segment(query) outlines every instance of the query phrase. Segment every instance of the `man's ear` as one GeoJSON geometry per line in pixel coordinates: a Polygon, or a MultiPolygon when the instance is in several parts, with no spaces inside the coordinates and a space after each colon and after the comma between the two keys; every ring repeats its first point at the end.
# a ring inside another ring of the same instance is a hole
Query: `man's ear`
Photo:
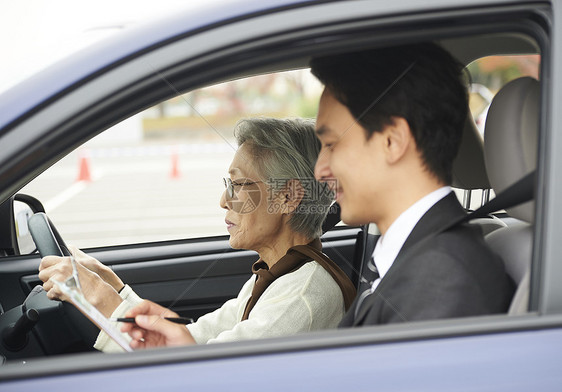
{"type": "Polygon", "coordinates": [[[290,214],[294,212],[298,207],[303,199],[305,194],[305,190],[302,184],[299,180],[295,179],[290,179],[287,183],[283,190],[280,192],[281,198],[280,202],[282,206],[281,211],[284,214],[290,214]]]}
{"type": "Polygon", "coordinates": [[[392,117],[393,124],[387,125],[383,131],[383,140],[384,144],[383,148],[385,153],[386,159],[390,165],[399,161],[404,157],[411,146],[416,146],[408,123],[403,117],[392,117]]]}

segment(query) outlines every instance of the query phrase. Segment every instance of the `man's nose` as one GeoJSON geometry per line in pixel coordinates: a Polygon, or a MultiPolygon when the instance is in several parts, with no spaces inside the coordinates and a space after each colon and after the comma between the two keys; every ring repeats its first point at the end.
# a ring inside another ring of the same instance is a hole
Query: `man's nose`
{"type": "Polygon", "coordinates": [[[321,150],[315,165],[314,173],[316,180],[321,181],[332,177],[330,168],[329,163],[328,154],[323,150],[321,150]]]}

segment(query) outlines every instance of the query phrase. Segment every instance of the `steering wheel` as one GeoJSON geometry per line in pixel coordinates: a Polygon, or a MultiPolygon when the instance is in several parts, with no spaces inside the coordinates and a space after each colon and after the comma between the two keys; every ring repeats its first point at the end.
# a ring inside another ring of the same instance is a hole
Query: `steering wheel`
{"type": "Polygon", "coordinates": [[[46,214],[42,212],[38,212],[31,216],[28,221],[28,226],[32,237],[36,245],[41,257],[50,256],[71,256],[71,253],[64,241],[46,214]]]}
{"type": "MultiPolygon", "coordinates": [[[[72,330],[67,336],[69,341],[60,341],[66,335],[57,331],[58,341],[52,349],[59,352],[78,351],[83,351],[92,347],[99,332],[98,328],[70,303],[51,300],[47,298],[46,293],[41,286],[36,286],[24,303],[24,308],[34,307],[40,315],[39,321],[35,328],[41,341],[48,340],[53,337],[50,331],[65,327],[72,330]],[[51,319],[60,324],[62,320],[67,320],[66,325],[60,325],[55,328],[51,325],[42,325],[42,312],[47,316],[43,318],[51,319]],[[53,312],[58,313],[59,318],[51,316],[53,312]]],[[[57,230],[45,213],[39,212],[29,218],[28,223],[29,230],[41,257],[52,255],[57,256],[68,256],[72,254],[57,230]]],[[[43,346],[48,347],[50,343],[43,346]]]]}

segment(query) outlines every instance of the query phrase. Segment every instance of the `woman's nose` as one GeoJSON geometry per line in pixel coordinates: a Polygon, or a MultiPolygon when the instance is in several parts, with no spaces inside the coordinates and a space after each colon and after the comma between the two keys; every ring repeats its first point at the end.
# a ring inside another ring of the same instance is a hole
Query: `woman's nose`
{"type": "Polygon", "coordinates": [[[220,200],[220,207],[224,209],[230,209],[226,200],[226,189],[222,194],[220,200]]]}

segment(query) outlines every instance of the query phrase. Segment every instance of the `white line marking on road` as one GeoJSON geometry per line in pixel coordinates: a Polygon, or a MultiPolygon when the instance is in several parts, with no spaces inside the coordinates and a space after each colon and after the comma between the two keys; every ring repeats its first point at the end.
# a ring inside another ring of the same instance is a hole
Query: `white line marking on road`
{"type": "Polygon", "coordinates": [[[64,203],[72,198],[85,189],[87,185],[87,181],[80,181],[75,183],[61,192],[51,199],[47,201],[44,205],[46,212],[50,213],[64,203]]]}

